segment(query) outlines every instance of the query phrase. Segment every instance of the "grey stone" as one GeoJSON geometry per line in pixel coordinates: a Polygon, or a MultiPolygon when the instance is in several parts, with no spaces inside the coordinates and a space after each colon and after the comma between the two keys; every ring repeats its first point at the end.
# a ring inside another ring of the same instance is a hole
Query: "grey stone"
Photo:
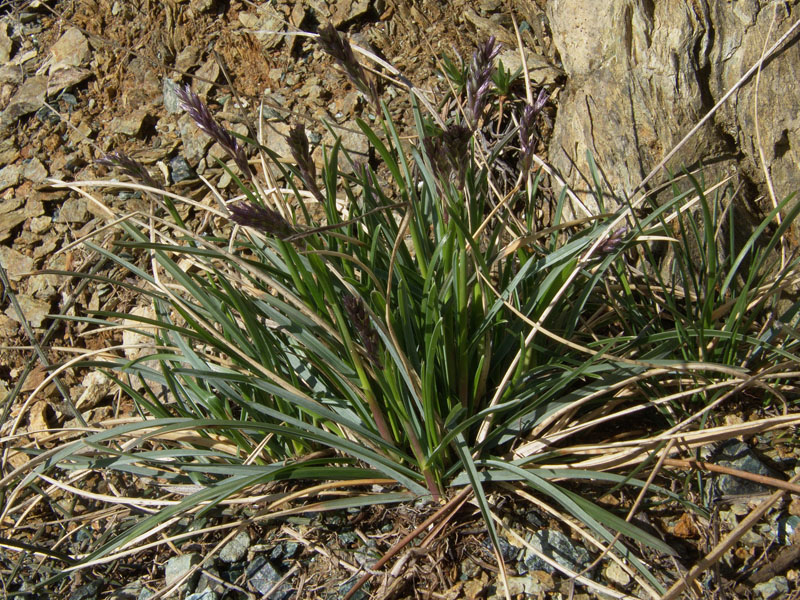
{"type": "Polygon", "coordinates": [[[34,262],[33,259],[7,246],[0,246],[0,263],[6,271],[8,276],[11,281],[18,281],[26,274],[32,271],[34,262]]]}
{"type": "Polygon", "coordinates": [[[195,88],[198,95],[202,98],[206,97],[218,79],[220,74],[220,68],[217,59],[213,56],[208,58],[205,62],[196,72],[195,88]]]}
{"type": "Polygon", "coordinates": [[[16,85],[20,85],[23,80],[23,71],[18,65],[7,64],[0,66],[0,82],[16,85]]]}
{"type": "Polygon", "coordinates": [[[144,588],[142,582],[137,580],[115,590],[111,594],[107,600],[137,600],[144,588]]]}
{"type": "Polygon", "coordinates": [[[8,239],[11,234],[13,229],[26,220],[26,216],[23,211],[18,210],[12,212],[0,214],[0,241],[8,239]]]}
{"type": "MultiPolygon", "coordinates": [[[[263,556],[259,555],[249,564],[246,575],[249,585],[258,593],[263,595],[270,591],[281,578],[281,575],[270,562],[266,560],[263,556]]],[[[287,600],[291,595],[293,591],[289,584],[285,583],[278,589],[274,591],[270,597],[276,600],[287,600]]]]}
{"type": "Polygon", "coordinates": [[[20,165],[12,164],[0,169],[0,192],[10,187],[16,186],[20,181],[22,169],[20,165]]]}
{"type": "Polygon", "coordinates": [[[341,0],[335,3],[331,20],[335,27],[339,27],[349,22],[365,15],[370,9],[371,0],[341,0]]]}
{"type": "Polygon", "coordinates": [[[56,223],[82,223],[87,220],[88,214],[85,200],[81,198],[70,198],[63,203],[55,220],[56,223]]]}
{"type": "Polygon", "coordinates": [[[166,112],[170,114],[179,114],[183,112],[179,99],[176,93],[176,89],[178,88],[178,84],[172,79],[165,77],[162,83],[162,92],[163,100],[166,112]]]}
{"type": "Polygon", "coordinates": [[[62,90],[71,88],[92,76],[93,74],[91,70],[83,67],[65,67],[60,69],[51,75],[48,80],[47,91],[47,95],[51,96],[56,94],[62,90]]]}
{"type": "Polygon", "coordinates": [[[11,52],[14,44],[8,34],[8,21],[0,21],[0,64],[5,65],[9,60],[11,56],[11,52]]]}
{"type": "Polygon", "coordinates": [[[789,592],[789,584],[787,578],[783,576],[777,576],[766,582],[755,585],[753,591],[764,600],[771,600],[777,598],[786,597],[789,592]]]}
{"type": "MultiPolygon", "coordinates": [[[[586,549],[577,545],[560,532],[548,529],[536,531],[530,541],[531,545],[545,555],[573,571],[580,572],[591,564],[591,557],[586,549]]],[[[526,567],[532,571],[540,570],[555,574],[556,569],[536,556],[533,552],[527,550],[523,559],[526,567]]]]}
{"type": "Polygon", "coordinates": [[[194,67],[197,63],[200,56],[200,51],[198,47],[192,44],[189,44],[180,51],[176,57],[175,66],[177,70],[185,72],[194,67]]]}
{"type": "MultiPolygon", "coordinates": [[[[190,553],[173,557],[167,563],[165,569],[165,582],[166,586],[170,586],[180,579],[196,565],[200,562],[200,555],[193,553],[190,553]]],[[[198,577],[198,573],[196,571],[189,579],[180,585],[177,589],[180,594],[185,593],[192,589],[198,577]]]]}
{"type": "Polygon", "coordinates": [[[190,4],[191,8],[199,13],[204,13],[209,12],[213,9],[215,4],[215,0],[191,0],[190,4]]]}
{"type": "Polygon", "coordinates": [[[239,14],[239,20],[242,25],[249,30],[264,47],[266,49],[273,49],[280,45],[283,41],[283,36],[271,32],[281,32],[285,29],[284,22],[284,16],[275,8],[270,4],[258,7],[256,13],[243,12],[239,14]]]}
{"type": "MultiPolygon", "coordinates": [[[[511,563],[516,560],[522,548],[513,545],[500,536],[499,540],[500,552],[503,559],[506,563],[511,563]]],[[[490,539],[486,538],[483,543],[484,546],[490,553],[493,552],[493,545],[490,539]]]]}
{"type": "MultiPolygon", "coordinates": [[[[507,578],[508,582],[508,592],[512,598],[523,597],[530,597],[537,594],[542,594],[547,590],[534,578],[526,576],[511,576],[507,578]]],[[[504,590],[502,579],[498,577],[496,585],[498,591],[504,590]]],[[[498,594],[498,598],[505,598],[505,594],[498,594]]]]}
{"type": "MultiPolygon", "coordinates": [[[[771,477],[777,476],[758,459],[754,452],[745,444],[736,440],[730,440],[722,445],[714,454],[710,461],[716,464],[751,473],[771,477]]],[[[764,494],[771,491],[769,487],[754,482],[730,475],[724,474],[717,479],[716,485],[720,494],[724,496],[744,496],[764,494]]]]}
{"type": "Polygon", "coordinates": [[[22,312],[22,318],[16,311],[13,306],[9,306],[5,313],[11,320],[21,323],[23,318],[29,322],[32,327],[37,328],[41,328],[43,323],[51,309],[50,303],[33,297],[26,294],[18,294],[16,298],[22,312]]]}
{"type": "Polygon", "coordinates": [[[218,595],[214,591],[207,589],[203,591],[191,594],[186,596],[184,600],[218,600],[218,595]]]}
{"type": "Polygon", "coordinates": [[[251,542],[250,536],[247,531],[241,531],[220,550],[219,558],[224,562],[229,563],[233,563],[242,559],[246,554],[251,542]]]}
{"type": "Polygon", "coordinates": [[[290,128],[290,124],[283,122],[266,123],[264,127],[265,138],[264,142],[266,147],[279,155],[279,157],[291,160],[291,151],[287,142],[287,138],[290,128]]]}
{"type": "Polygon", "coordinates": [[[195,164],[205,155],[206,150],[212,142],[212,139],[206,134],[200,130],[188,114],[185,114],[178,119],[178,126],[183,144],[183,153],[185,157],[190,163],[195,164]]]}
{"type": "Polygon", "coordinates": [[[25,179],[37,183],[43,181],[48,175],[47,169],[39,159],[34,157],[34,158],[24,161],[23,166],[22,174],[25,179]]]}
{"type": "MultiPolygon", "coordinates": [[[[548,59],[532,52],[526,48],[525,51],[525,60],[528,71],[532,81],[539,85],[551,85],[555,83],[557,78],[563,76],[563,71],[552,65],[548,59]]],[[[502,61],[505,70],[513,74],[522,67],[522,61],[518,49],[514,48],[508,48],[501,51],[496,60],[496,64],[502,61]]],[[[525,76],[523,72],[520,76],[525,76]]]]}
{"type": "Polygon", "coordinates": [[[140,132],[144,123],[148,116],[147,110],[138,109],[130,112],[121,117],[117,117],[112,120],[110,127],[113,132],[129,136],[137,136],[140,132]]]}
{"type": "Polygon", "coordinates": [[[604,571],[604,574],[607,579],[613,583],[622,587],[625,587],[629,585],[631,581],[631,577],[618,563],[611,561],[604,571]]]}
{"type": "Polygon", "coordinates": [[[177,183],[183,181],[191,179],[195,176],[193,171],[184,157],[180,156],[176,156],[170,160],[170,177],[173,183],[177,183]]]}
{"type": "Polygon", "coordinates": [[[67,67],[77,67],[87,61],[89,56],[89,49],[88,40],[79,29],[72,27],[65,31],[50,49],[52,56],[50,71],[51,75],[60,69],[67,67]]]}
{"type": "Polygon", "coordinates": [[[139,594],[137,600],[149,600],[153,595],[154,597],[154,592],[153,592],[146,588],[143,588],[139,594]]]}
{"type": "Polygon", "coordinates": [[[97,579],[79,587],[72,592],[69,597],[69,600],[93,600],[98,598],[99,593],[105,583],[103,579],[97,579]]]}

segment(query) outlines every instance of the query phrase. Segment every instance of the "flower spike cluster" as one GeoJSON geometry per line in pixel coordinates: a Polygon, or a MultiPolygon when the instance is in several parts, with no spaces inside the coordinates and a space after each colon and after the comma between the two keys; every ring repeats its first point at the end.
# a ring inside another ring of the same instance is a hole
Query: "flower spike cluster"
{"type": "Polygon", "coordinates": [[[251,227],[258,230],[275,236],[282,239],[290,236],[296,233],[295,229],[277,212],[267,207],[259,206],[252,203],[242,201],[228,206],[231,213],[231,219],[239,225],[251,227]]]}
{"type": "Polygon", "coordinates": [[[290,129],[287,141],[289,147],[293,158],[298,167],[299,174],[306,187],[320,203],[324,203],[324,198],[316,183],[316,168],[310,153],[309,144],[304,125],[298,124],[290,129]]]}
{"type": "Polygon", "coordinates": [[[533,105],[525,105],[520,119],[519,134],[522,168],[523,172],[527,172],[530,165],[530,161],[535,149],[535,142],[539,135],[538,129],[536,125],[536,117],[541,111],[545,105],[549,97],[545,90],[541,89],[536,100],[533,105]]]}
{"type": "Polygon", "coordinates": [[[244,177],[252,180],[253,174],[244,148],[231,133],[221,127],[211,114],[208,108],[198,95],[192,91],[188,85],[184,88],[177,88],[176,93],[179,99],[181,107],[188,113],[198,127],[218,143],[229,155],[234,161],[244,177]]]}
{"type": "Polygon", "coordinates": [[[361,298],[351,295],[346,295],[343,300],[343,305],[348,316],[354,328],[357,332],[364,346],[368,357],[373,364],[380,366],[379,351],[379,337],[377,332],[370,322],[368,314],[361,298]]]}
{"type": "Polygon", "coordinates": [[[460,188],[463,184],[470,157],[470,148],[469,143],[472,136],[472,130],[468,127],[461,125],[452,125],[438,135],[425,138],[423,142],[427,155],[430,160],[434,170],[439,177],[454,183],[460,188]]]}
{"type": "Polygon", "coordinates": [[[353,85],[366,96],[376,109],[380,108],[379,96],[375,80],[368,74],[356,59],[349,41],[340,35],[334,25],[330,23],[321,29],[317,41],[321,48],[335,60],[346,73],[353,85]]]}
{"type": "Polygon", "coordinates": [[[477,127],[487,104],[488,96],[492,83],[493,62],[501,50],[501,46],[496,41],[495,37],[491,36],[488,40],[479,46],[474,53],[470,66],[466,87],[468,117],[473,128],[477,127]]]}
{"type": "Polygon", "coordinates": [[[121,152],[113,152],[96,161],[96,163],[110,168],[115,168],[128,176],[132,179],[153,188],[161,188],[150,175],[143,165],[131,157],[121,152]]]}

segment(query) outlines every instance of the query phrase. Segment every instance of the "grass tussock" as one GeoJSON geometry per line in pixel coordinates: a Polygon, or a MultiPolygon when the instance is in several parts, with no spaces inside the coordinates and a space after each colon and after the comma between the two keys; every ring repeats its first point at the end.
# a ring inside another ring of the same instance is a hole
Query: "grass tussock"
{"type": "MultiPolygon", "coordinates": [[[[206,532],[187,529],[183,516],[203,517],[228,506],[261,501],[269,507],[252,519],[273,519],[296,512],[428,500],[442,506],[434,515],[442,521],[470,496],[482,514],[490,540],[518,535],[505,527],[492,499],[496,490],[539,506],[598,549],[598,560],[614,560],[630,573],[646,595],[660,598],[680,575],[654,571],[642,558],[640,547],[669,557],[673,548],[631,522],[634,514],[657,502],[673,501],[703,519],[710,516],[697,490],[673,491],[665,467],[680,468],[702,446],[727,438],[793,426],[797,369],[798,257],[781,246],[800,206],[783,198],[745,239],[734,239],[736,191],[724,181],[707,186],[701,174],[684,172],[671,181],[666,202],[642,194],[614,211],[563,221],[566,203],[582,204],[566,189],[554,197],[543,190],[558,179],[536,154],[541,128],[548,126],[548,96],[518,75],[493,68],[498,45],[485,41],[468,64],[442,63],[453,93],[431,113],[431,102],[410,91],[414,136],[401,135],[381,100],[376,79],[357,63],[348,42],[332,29],[323,31],[319,42],[373,104],[379,118],[355,123],[374,150],[374,161],[358,164],[339,142],[326,150],[321,170],[313,163],[304,129],[298,124],[288,137],[295,164],[286,166],[256,140],[227,133],[191,89],[181,91],[182,104],[198,125],[229,153],[228,169],[240,192],[232,199],[209,184],[210,205],[164,192],[137,161],[117,153],[102,161],[135,181],[123,186],[148,194],[152,209],[148,214],[108,214],[125,234],[110,248],[85,239],[86,246],[129,272],[125,281],[102,281],[133,290],[151,309],[138,315],[101,312],[76,318],[100,331],[123,324],[146,338],[145,353],[131,360],[120,346],[84,353],[60,368],[101,368],[134,403],[137,419],[62,435],[62,443],[48,450],[30,444],[22,448],[30,460],[4,477],[3,526],[14,530],[37,504],[52,502],[55,493],[102,504],[115,521],[103,535],[96,535],[79,556],[40,547],[39,556],[64,568],[57,576],[206,532]],[[763,418],[737,426],[725,425],[717,416],[749,394],[762,398],[763,418]],[[622,515],[594,499],[623,487],[637,500],[622,515]],[[90,492],[85,482],[95,474],[139,491],[130,495],[109,483],[109,493],[90,492]],[[182,217],[184,204],[213,224],[212,233],[199,234],[182,217]],[[536,216],[545,206],[550,221],[541,227],[536,216]],[[512,90],[527,83],[526,100],[512,90]]],[[[557,564],[559,571],[592,589],[618,596],[622,593],[557,564]]],[[[104,207],[91,190],[104,182],[65,184],[104,207]]],[[[22,442],[15,425],[4,429],[6,444],[22,442]]]]}

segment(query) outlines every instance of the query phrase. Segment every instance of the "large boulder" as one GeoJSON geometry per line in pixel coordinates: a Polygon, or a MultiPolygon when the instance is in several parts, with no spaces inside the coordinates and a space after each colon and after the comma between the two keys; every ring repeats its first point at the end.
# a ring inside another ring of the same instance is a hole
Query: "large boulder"
{"type": "MultiPolygon", "coordinates": [[[[770,0],[743,0],[727,2],[708,0],[605,0],[599,3],[582,0],[548,0],[547,11],[553,38],[567,75],[567,83],[559,99],[559,110],[549,150],[549,159],[593,212],[598,209],[589,190],[594,186],[586,154],[590,151],[601,169],[607,210],[623,199],[759,58],[767,39],[770,46],[797,19],[798,9],[779,2],[778,16],[770,0]]],[[[800,47],[788,41],[776,57],[764,65],[759,85],[758,118],[762,145],[779,199],[796,189],[800,141],[800,86],[795,86],[800,68],[800,47]]],[[[765,179],[758,157],[754,116],[755,79],[754,75],[667,165],[674,172],[704,160],[706,181],[713,181],[734,170],[743,180],[763,187],[765,179]]]]}

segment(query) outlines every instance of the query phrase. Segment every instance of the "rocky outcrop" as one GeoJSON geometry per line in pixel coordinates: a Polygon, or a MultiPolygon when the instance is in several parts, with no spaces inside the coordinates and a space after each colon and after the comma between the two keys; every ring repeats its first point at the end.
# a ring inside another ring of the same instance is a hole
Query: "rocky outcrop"
{"type": "MultiPolygon", "coordinates": [[[[607,205],[628,195],[644,177],[760,57],[763,49],[775,42],[798,18],[797,2],[775,3],[764,0],[715,1],[711,0],[607,0],[599,3],[582,0],[549,0],[547,9],[552,35],[569,79],[559,99],[559,112],[549,150],[550,160],[588,205],[593,203],[589,191],[594,187],[586,154],[591,151],[602,171],[607,205]]],[[[791,37],[774,58],[763,65],[758,92],[758,121],[765,158],[779,199],[797,189],[800,142],[800,86],[796,86],[800,69],[800,46],[791,37]]],[[[703,160],[707,182],[733,169],[747,181],[763,186],[765,177],[759,161],[754,113],[756,92],[755,75],[743,85],[667,166],[674,172],[703,160]]]]}

